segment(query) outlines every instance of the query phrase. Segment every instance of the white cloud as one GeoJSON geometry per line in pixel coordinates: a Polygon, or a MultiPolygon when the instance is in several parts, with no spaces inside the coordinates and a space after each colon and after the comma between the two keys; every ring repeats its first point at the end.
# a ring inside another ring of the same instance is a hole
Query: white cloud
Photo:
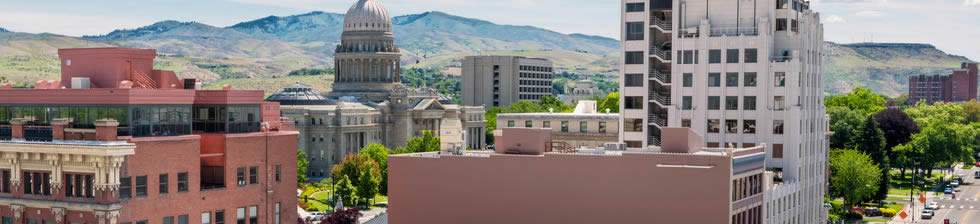
{"type": "Polygon", "coordinates": [[[965,6],[973,6],[980,5],[980,0],[965,0],[964,3],[965,6]]]}
{"type": "Polygon", "coordinates": [[[863,10],[865,11],[860,11],[854,14],[857,16],[866,17],[880,17],[884,15],[882,12],[878,11],[868,10],[863,10]]]}
{"type": "Polygon", "coordinates": [[[846,22],[846,21],[843,17],[836,15],[831,15],[827,17],[826,17],[824,21],[824,23],[837,23],[846,22]]]}
{"type": "Polygon", "coordinates": [[[152,22],[139,20],[130,18],[122,18],[102,16],[85,16],[41,13],[33,12],[18,12],[0,11],[0,23],[7,29],[11,31],[33,33],[52,32],[63,35],[76,36],[99,34],[105,34],[117,29],[130,29],[151,24],[152,22]]]}

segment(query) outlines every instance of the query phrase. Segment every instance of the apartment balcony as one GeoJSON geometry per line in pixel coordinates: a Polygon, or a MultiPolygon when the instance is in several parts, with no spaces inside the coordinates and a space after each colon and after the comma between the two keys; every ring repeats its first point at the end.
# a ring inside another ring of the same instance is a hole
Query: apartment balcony
{"type": "Polygon", "coordinates": [[[665,85],[670,85],[671,83],[671,71],[662,69],[651,68],[649,71],[650,75],[650,78],[656,80],[665,85]]]}
{"type": "Polygon", "coordinates": [[[665,49],[664,49],[659,46],[663,46],[663,42],[659,43],[651,44],[650,51],[650,56],[653,57],[660,59],[663,62],[669,62],[672,60],[672,56],[669,48],[665,49]]]}
{"type": "Polygon", "coordinates": [[[658,15],[651,15],[650,20],[651,27],[657,28],[661,30],[661,31],[665,33],[669,33],[672,32],[672,23],[671,19],[667,18],[668,19],[663,19],[658,15]]]}
{"type": "Polygon", "coordinates": [[[655,102],[659,104],[663,107],[666,107],[672,105],[671,100],[669,94],[662,94],[656,91],[650,91],[650,101],[655,102]]]}
{"type": "Polygon", "coordinates": [[[661,128],[667,126],[667,120],[666,114],[659,114],[653,113],[648,116],[649,120],[649,123],[661,128]]]}

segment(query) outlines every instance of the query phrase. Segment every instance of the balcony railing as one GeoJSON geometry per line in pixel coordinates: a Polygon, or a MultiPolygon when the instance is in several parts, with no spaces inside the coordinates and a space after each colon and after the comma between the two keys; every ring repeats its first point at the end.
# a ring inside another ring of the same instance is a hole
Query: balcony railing
{"type": "Polygon", "coordinates": [[[653,78],[658,80],[663,83],[668,84],[672,83],[671,82],[671,71],[667,70],[661,70],[652,68],[648,71],[650,71],[650,78],[653,78]]]}
{"type": "Polygon", "coordinates": [[[773,56],[772,59],[773,62],[788,62],[792,61],[793,56],[773,56]]]}
{"type": "Polygon", "coordinates": [[[53,139],[53,130],[51,126],[24,126],[24,136],[26,141],[47,142],[51,142],[53,139]]]}
{"type": "Polygon", "coordinates": [[[661,49],[659,44],[655,44],[650,46],[650,55],[652,56],[656,56],[665,61],[671,61],[671,56],[670,50],[665,50],[661,49]]]}
{"type": "Polygon", "coordinates": [[[712,28],[710,35],[711,37],[730,36],[758,36],[758,27],[732,27],[730,28],[712,28]]]}
{"type": "Polygon", "coordinates": [[[650,99],[664,106],[668,106],[672,105],[671,100],[669,96],[665,96],[656,91],[651,91],[650,94],[650,99]]]}
{"type": "Polygon", "coordinates": [[[648,145],[656,146],[660,146],[661,144],[661,137],[656,135],[652,135],[654,136],[648,136],[648,145]]]}
{"type": "Polygon", "coordinates": [[[652,15],[650,21],[651,26],[659,27],[660,28],[665,31],[672,31],[672,21],[669,19],[662,19],[658,16],[656,15],[652,15]]]}
{"type": "Polygon", "coordinates": [[[7,125],[0,125],[0,140],[11,140],[12,138],[12,130],[11,126],[7,125]]]}
{"type": "Polygon", "coordinates": [[[651,123],[655,124],[661,127],[666,127],[667,125],[667,117],[665,117],[659,114],[650,114],[648,118],[649,118],[650,122],[651,123]]]}

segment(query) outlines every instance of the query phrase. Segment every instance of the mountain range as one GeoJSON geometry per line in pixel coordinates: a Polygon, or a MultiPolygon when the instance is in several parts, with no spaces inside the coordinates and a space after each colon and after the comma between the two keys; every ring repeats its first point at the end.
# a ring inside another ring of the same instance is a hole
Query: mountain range
{"type": "MultiPolygon", "coordinates": [[[[217,27],[196,22],[163,21],[135,29],[121,29],[102,35],[72,37],[53,34],[36,34],[8,32],[0,27],[0,76],[12,81],[29,82],[39,79],[56,79],[59,69],[56,52],[58,48],[89,47],[125,47],[158,49],[158,57],[155,67],[175,71],[182,77],[199,78],[212,83],[233,83],[258,82],[267,84],[255,88],[273,91],[298,80],[281,78],[291,71],[302,68],[331,67],[334,47],[340,40],[344,15],[317,11],[293,16],[271,16],[226,27],[217,27]]],[[[427,12],[394,17],[392,21],[397,43],[403,51],[402,64],[411,67],[443,68],[458,65],[462,56],[480,54],[503,54],[547,58],[554,62],[557,70],[585,74],[619,75],[619,41],[611,38],[578,34],[564,34],[536,27],[505,25],[438,12],[427,12]]],[[[864,86],[888,95],[895,95],[905,92],[908,75],[940,74],[957,67],[960,62],[970,61],[964,57],[949,55],[929,45],[911,44],[842,44],[826,43],[826,92],[830,94],[842,93],[856,86],[864,86]]],[[[314,83],[327,84],[330,80],[307,80],[314,83]]]]}

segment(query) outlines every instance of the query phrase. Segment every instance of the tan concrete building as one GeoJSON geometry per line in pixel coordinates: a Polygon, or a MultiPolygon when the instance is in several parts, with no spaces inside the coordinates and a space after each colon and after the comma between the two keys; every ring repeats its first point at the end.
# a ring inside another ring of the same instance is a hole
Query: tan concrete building
{"type": "Polygon", "coordinates": [[[552,62],[546,59],[530,58],[515,56],[466,56],[462,62],[463,86],[463,105],[472,106],[497,107],[505,107],[517,102],[525,100],[530,101],[536,101],[545,96],[552,95],[552,88],[553,66],[552,62]]]}
{"type": "Polygon", "coordinates": [[[607,93],[602,91],[596,86],[596,82],[590,79],[581,80],[575,81],[572,87],[568,88],[566,92],[561,97],[562,101],[567,104],[575,104],[581,100],[583,100],[598,96],[599,97],[605,97],[607,93]]]}
{"type": "Polygon", "coordinates": [[[603,150],[555,152],[541,142],[551,142],[550,129],[506,128],[496,137],[499,144],[495,152],[431,153],[396,155],[389,157],[390,174],[388,218],[391,223],[563,223],[761,223],[763,215],[765,145],[741,149],[701,148],[702,140],[698,134],[686,128],[665,129],[664,134],[667,140],[674,143],[663,148],[623,151],[607,151],[603,150]]]}
{"type": "Polygon", "coordinates": [[[618,122],[619,114],[601,113],[596,112],[596,101],[579,101],[575,111],[571,113],[521,113],[497,114],[497,127],[506,128],[511,128],[515,127],[524,128],[543,128],[552,130],[552,137],[554,141],[565,143],[572,147],[578,148],[583,147],[592,148],[603,147],[607,143],[616,143],[618,140],[618,122]]]}

